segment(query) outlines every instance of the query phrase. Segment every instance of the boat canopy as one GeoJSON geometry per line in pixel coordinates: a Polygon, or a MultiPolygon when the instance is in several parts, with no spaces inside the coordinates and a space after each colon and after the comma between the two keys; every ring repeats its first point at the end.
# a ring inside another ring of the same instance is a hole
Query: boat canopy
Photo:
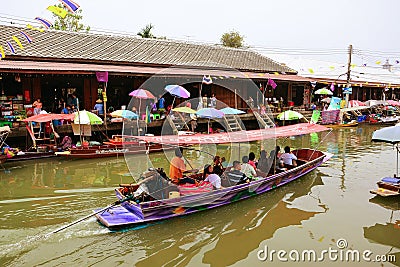
{"type": "Polygon", "coordinates": [[[75,115],[76,114],[60,114],[52,113],[49,113],[45,114],[38,114],[27,118],[22,121],[29,122],[46,122],[54,120],[68,120],[72,121],[74,119],[75,115]]]}
{"type": "Polygon", "coordinates": [[[149,136],[137,136],[138,139],[149,143],[153,143],[177,145],[211,144],[233,143],[248,142],[276,138],[300,135],[329,130],[327,127],[317,124],[303,123],[298,124],[264,129],[232,132],[227,132],[211,134],[178,135],[149,136]]]}

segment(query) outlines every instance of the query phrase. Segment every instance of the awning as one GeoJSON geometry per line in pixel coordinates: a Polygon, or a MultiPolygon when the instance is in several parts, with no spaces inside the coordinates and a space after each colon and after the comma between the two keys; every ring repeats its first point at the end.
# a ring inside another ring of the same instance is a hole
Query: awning
{"type": "Polygon", "coordinates": [[[0,71],[17,72],[33,74],[46,74],[50,73],[61,74],[94,74],[100,71],[107,71],[111,74],[124,74],[163,75],[183,75],[204,77],[202,75],[209,75],[218,79],[236,79],[234,78],[245,79],[247,78],[252,79],[267,80],[269,79],[285,81],[310,82],[313,79],[291,74],[282,74],[260,73],[247,71],[239,72],[241,71],[218,69],[194,68],[182,66],[176,67],[163,67],[143,66],[121,65],[85,63],[46,62],[38,61],[20,61],[0,60],[0,71]]]}
{"type": "Polygon", "coordinates": [[[23,120],[25,122],[46,122],[54,120],[68,120],[72,121],[74,119],[75,115],[76,114],[61,114],[53,113],[50,113],[46,114],[40,114],[29,117],[23,120]]]}
{"type": "Polygon", "coordinates": [[[138,136],[137,138],[143,141],[150,143],[178,145],[210,144],[234,143],[245,142],[250,142],[260,140],[293,136],[300,135],[329,130],[327,127],[317,124],[301,123],[297,124],[273,128],[255,130],[245,131],[229,132],[210,134],[181,135],[147,136],[138,136]]]}

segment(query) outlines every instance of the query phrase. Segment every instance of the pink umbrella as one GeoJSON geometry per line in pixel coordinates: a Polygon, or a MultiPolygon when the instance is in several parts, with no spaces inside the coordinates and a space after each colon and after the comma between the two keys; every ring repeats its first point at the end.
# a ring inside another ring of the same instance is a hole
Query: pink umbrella
{"type": "Polygon", "coordinates": [[[141,99],[153,99],[155,98],[153,94],[149,91],[145,89],[138,89],[133,91],[128,95],[137,98],[139,98],[139,114],[140,116],[141,103],[141,99]]]}

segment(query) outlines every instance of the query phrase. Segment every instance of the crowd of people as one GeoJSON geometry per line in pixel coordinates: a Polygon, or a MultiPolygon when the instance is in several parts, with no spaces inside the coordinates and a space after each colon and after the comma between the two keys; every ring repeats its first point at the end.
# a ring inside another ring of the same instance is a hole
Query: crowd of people
{"type": "MultiPolygon", "coordinates": [[[[228,166],[225,157],[215,156],[212,164],[207,164],[204,166],[203,173],[200,179],[207,182],[211,183],[215,189],[219,189],[239,184],[248,183],[258,177],[265,177],[269,174],[274,174],[297,166],[297,158],[291,151],[290,147],[286,146],[284,149],[284,153],[280,153],[280,147],[276,146],[269,154],[268,157],[266,150],[261,150],[258,161],[254,152],[250,152],[249,155],[242,156],[242,162],[236,161],[238,160],[233,161],[231,166],[228,166]]],[[[180,184],[189,183],[194,184],[196,183],[195,179],[189,178],[184,175],[187,171],[186,166],[181,149],[177,148],[175,151],[175,157],[171,160],[170,164],[169,179],[175,184],[180,184]]]]}

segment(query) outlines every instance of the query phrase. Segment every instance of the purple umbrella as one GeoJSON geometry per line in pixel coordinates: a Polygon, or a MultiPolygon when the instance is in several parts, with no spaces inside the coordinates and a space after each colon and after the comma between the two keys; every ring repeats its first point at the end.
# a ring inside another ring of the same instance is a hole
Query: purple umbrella
{"type": "Polygon", "coordinates": [[[165,90],[171,94],[174,98],[171,106],[173,107],[174,102],[176,97],[178,97],[185,98],[185,99],[190,97],[190,92],[189,92],[184,88],[182,86],[176,85],[167,85],[165,88],[165,90]]]}
{"type": "Polygon", "coordinates": [[[153,94],[149,91],[145,89],[138,89],[133,91],[128,95],[137,98],[139,98],[139,114],[140,116],[141,103],[141,99],[153,99],[155,98],[153,94]]]}

